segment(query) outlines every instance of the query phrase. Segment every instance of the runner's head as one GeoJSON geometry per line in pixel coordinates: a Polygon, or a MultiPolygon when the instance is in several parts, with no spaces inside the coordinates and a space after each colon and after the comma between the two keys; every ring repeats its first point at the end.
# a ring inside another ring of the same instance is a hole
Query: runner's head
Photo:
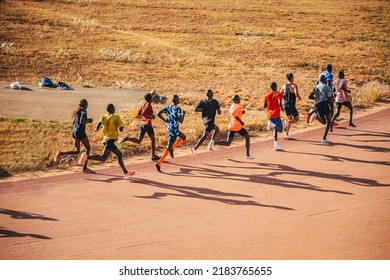
{"type": "Polygon", "coordinates": [[[88,105],[88,101],[85,99],[80,99],[78,103],[79,106],[85,109],[87,109],[88,105]]]}
{"type": "Polygon", "coordinates": [[[332,73],[332,66],[333,65],[329,64],[326,66],[326,70],[330,73],[332,73]]]}
{"type": "Polygon", "coordinates": [[[238,94],[234,94],[232,97],[232,101],[235,103],[240,103],[240,96],[238,94]]]}
{"type": "Polygon", "coordinates": [[[111,104],[108,104],[106,108],[107,112],[111,114],[115,113],[115,106],[114,105],[110,103],[111,104]]]}
{"type": "Polygon", "coordinates": [[[145,102],[146,101],[150,103],[152,102],[152,94],[150,93],[148,93],[144,95],[145,102]]]}
{"type": "Polygon", "coordinates": [[[293,73],[288,73],[286,76],[286,78],[289,80],[287,81],[293,82],[294,81],[294,77],[293,73]]]}
{"type": "Polygon", "coordinates": [[[172,96],[172,101],[175,105],[179,104],[180,100],[179,102],[179,96],[175,94],[175,95],[172,96]]]}
{"type": "Polygon", "coordinates": [[[345,75],[344,76],[344,71],[339,71],[338,76],[340,79],[344,79],[345,75]]]}
{"type": "Polygon", "coordinates": [[[321,75],[320,78],[321,83],[327,84],[327,80],[325,75],[321,75]]]}
{"type": "Polygon", "coordinates": [[[276,91],[277,89],[277,83],[275,82],[271,82],[270,87],[272,90],[272,91],[276,91]]]}
{"type": "Polygon", "coordinates": [[[207,89],[209,90],[206,90],[206,95],[209,99],[213,99],[213,91],[211,89],[207,89]]]}

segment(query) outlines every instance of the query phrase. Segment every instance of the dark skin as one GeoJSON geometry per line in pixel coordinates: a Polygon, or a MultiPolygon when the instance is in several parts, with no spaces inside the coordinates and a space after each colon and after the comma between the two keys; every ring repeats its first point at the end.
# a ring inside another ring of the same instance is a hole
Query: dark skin
{"type": "MultiPolygon", "coordinates": [[[[282,132],[283,130],[284,129],[278,126],[275,126],[274,131],[274,137],[276,142],[277,138],[277,132],[282,132]]],[[[277,85],[276,83],[271,85],[271,90],[275,92],[277,89],[277,85]]],[[[281,100],[279,100],[278,103],[281,110],[282,111],[284,112],[284,110],[281,100]]],[[[266,102],[264,102],[264,108],[265,110],[268,106],[266,102]]]]}
{"type": "MultiPolygon", "coordinates": [[[[89,138],[87,137],[84,138],[79,140],[77,139],[73,139],[75,150],[71,151],[60,152],[62,156],[63,155],[78,155],[80,152],[80,143],[82,143],[86,149],[86,152],[88,156],[90,153],[91,148],[89,138]]],[[[93,119],[91,118],[86,118],[81,121],[81,125],[83,125],[94,122],[93,121],[93,119]]],[[[85,162],[83,166],[83,170],[87,168],[87,163],[85,162]]],[[[88,103],[86,103],[86,105],[82,108],[87,109],[88,107],[88,103]]]]}
{"type": "MultiPolygon", "coordinates": [[[[351,102],[347,102],[342,104],[347,107],[349,110],[350,117],[349,120],[349,126],[353,127],[357,127],[353,124],[352,120],[353,118],[353,108],[351,102]]],[[[336,112],[332,118],[332,123],[339,117],[342,105],[338,103],[336,108],[336,112]]],[[[343,84],[341,88],[343,90],[349,93],[351,93],[351,90],[347,88],[345,84],[343,84]]],[[[341,72],[340,71],[339,76],[340,79],[344,79],[345,76],[343,72],[341,72]]],[[[333,88],[333,92],[337,91],[336,90],[334,86],[333,88]]]]}
{"type": "MultiPolygon", "coordinates": [[[[325,133],[324,134],[323,139],[326,139],[326,137],[328,133],[331,128],[331,113],[324,116],[321,116],[317,117],[318,121],[323,124],[326,125],[325,133]],[[325,120],[322,118],[325,117],[325,120]]],[[[314,91],[310,94],[309,99],[315,99],[315,96],[314,91]]],[[[333,104],[333,100],[332,98],[328,98],[328,102],[331,107],[333,104]]],[[[327,82],[325,77],[324,76],[321,80],[321,83],[326,84],[326,82],[327,82]]]]}
{"type": "MultiPolygon", "coordinates": [[[[221,140],[217,141],[214,143],[215,145],[230,146],[233,140],[233,138],[231,138],[227,137],[227,140],[221,140]]],[[[250,138],[249,134],[247,134],[243,137],[245,138],[246,151],[246,155],[249,156],[250,156],[250,138]]],[[[237,116],[234,118],[243,126],[244,126],[244,122],[237,116]]],[[[241,103],[240,102],[240,98],[235,98],[237,99],[233,99],[233,102],[237,104],[241,103]]],[[[245,110],[243,110],[242,112],[243,116],[245,114],[245,110]]]]}
{"type": "MultiPolygon", "coordinates": [[[[88,160],[93,160],[105,162],[111,153],[112,152],[117,156],[119,164],[125,174],[128,173],[128,172],[124,165],[121,151],[118,149],[113,150],[115,151],[111,151],[105,148],[102,155],[98,155],[88,156],[88,160]]],[[[107,108],[108,113],[113,114],[115,113],[115,106],[111,106],[107,108]]],[[[96,132],[101,128],[102,124],[99,122],[96,126],[95,130],[94,131],[96,132]]],[[[119,130],[122,132],[124,128],[123,127],[119,127],[119,130]]]]}
{"type": "MultiPolygon", "coordinates": [[[[201,146],[204,141],[209,137],[210,134],[211,133],[205,130],[204,130],[202,135],[195,146],[194,145],[195,150],[200,146],[201,146]]],[[[214,125],[214,130],[212,134],[212,139],[215,139],[217,136],[219,132],[219,127],[216,125],[214,125]]],[[[213,92],[211,91],[206,95],[209,100],[213,99],[213,92]]],[[[202,109],[196,108],[195,107],[195,112],[202,112],[202,109]]],[[[217,112],[220,116],[221,112],[221,109],[218,109],[217,112]]]]}
{"type": "MultiPolygon", "coordinates": [[[[161,110],[157,115],[160,119],[166,123],[167,121],[167,119],[163,116],[161,110]]],[[[172,98],[174,99],[172,100],[175,105],[178,105],[180,102],[179,97],[175,96],[177,97],[172,98]]],[[[172,151],[172,147],[174,144],[173,142],[169,141],[168,140],[168,145],[167,150],[172,151]]],[[[183,116],[179,117],[179,122],[182,123],[183,123],[186,112],[184,110],[183,112],[183,116]]],[[[179,137],[183,139],[184,141],[186,140],[186,136],[182,133],[180,131],[179,137]]]]}
{"type": "MultiPolygon", "coordinates": [[[[153,156],[157,155],[155,153],[155,135],[153,134],[154,135],[150,135],[151,145],[152,152],[152,156],[153,156]]],[[[128,138],[127,142],[128,141],[135,142],[133,143],[139,144],[141,143],[144,137],[144,135],[138,137],[140,138],[128,138]]],[[[155,119],[155,115],[146,115],[146,117],[151,119],[155,119]]],[[[151,97],[147,99],[146,102],[151,103],[152,101],[152,97],[151,97]]]]}

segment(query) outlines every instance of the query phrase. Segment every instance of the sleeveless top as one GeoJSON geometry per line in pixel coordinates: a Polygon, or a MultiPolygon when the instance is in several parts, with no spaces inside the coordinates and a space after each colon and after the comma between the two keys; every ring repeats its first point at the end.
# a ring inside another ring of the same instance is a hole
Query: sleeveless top
{"type": "Polygon", "coordinates": [[[287,105],[295,105],[296,101],[296,95],[290,91],[290,84],[285,84],[286,91],[285,92],[283,95],[284,100],[284,104],[287,105]]]}

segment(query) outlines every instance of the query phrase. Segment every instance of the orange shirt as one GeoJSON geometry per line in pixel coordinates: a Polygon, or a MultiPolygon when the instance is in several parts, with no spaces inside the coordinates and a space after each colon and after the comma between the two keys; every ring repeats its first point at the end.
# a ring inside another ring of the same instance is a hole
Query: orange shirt
{"type": "Polygon", "coordinates": [[[267,117],[270,118],[275,118],[280,117],[280,108],[279,101],[283,99],[283,95],[279,92],[275,92],[277,91],[273,92],[269,92],[265,97],[265,102],[267,105],[267,117]]]}
{"type": "Polygon", "coordinates": [[[229,111],[230,115],[230,122],[228,126],[228,130],[233,131],[237,131],[241,130],[243,126],[241,124],[235,117],[239,117],[242,121],[242,106],[241,104],[233,103],[230,107],[229,111]]]}

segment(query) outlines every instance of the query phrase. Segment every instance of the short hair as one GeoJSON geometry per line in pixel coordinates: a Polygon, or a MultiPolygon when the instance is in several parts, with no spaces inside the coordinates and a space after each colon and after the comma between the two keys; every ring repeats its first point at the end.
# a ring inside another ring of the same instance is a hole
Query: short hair
{"type": "Polygon", "coordinates": [[[80,99],[78,103],[78,105],[84,108],[88,103],[89,102],[85,99],[80,99]]]}
{"type": "Polygon", "coordinates": [[[277,83],[275,82],[271,82],[270,84],[270,88],[275,91],[277,88],[277,83]]]}
{"type": "Polygon", "coordinates": [[[340,72],[339,70],[338,77],[341,78],[343,77],[343,79],[345,75],[343,70],[341,70],[340,72]]]}
{"type": "Polygon", "coordinates": [[[179,96],[175,94],[172,96],[172,101],[176,100],[174,99],[179,99],[179,96]]]}
{"type": "Polygon", "coordinates": [[[286,77],[290,82],[293,76],[293,72],[292,74],[291,72],[287,74],[286,77]]]}
{"type": "Polygon", "coordinates": [[[210,95],[208,94],[212,93],[214,92],[210,89],[207,89],[206,91],[206,95],[210,95]]]}
{"type": "Polygon", "coordinates": [[[114,113],[115,111],[115,106],[111,103],[109,104],[107,104],[106,110],[110,113],[114,113]]]}
{"type": "Polygon", "coordinates": [[[237,94],[235,94],[232,96],[232,100],[239,100],[240,98],[241,97],[237,94]]]}
{"type": "Polygon", "coordinates": [[[150,93],[148,93],[144,95],[144,99],[147,101],[151,99],[152,98],[152,94],[150,93]]]}
{"type": "Polygon", "coordinates": [[[332,71],[332,66],[333,65],[329,64],[326,66],[326,70],[330,72],[332,71]]]}
{"type": "Polygon", "coordinates": [[[325,81],[326,83],[327,80],[325,75],[321,75],[320,77],[320,81],[325,81]]]}

